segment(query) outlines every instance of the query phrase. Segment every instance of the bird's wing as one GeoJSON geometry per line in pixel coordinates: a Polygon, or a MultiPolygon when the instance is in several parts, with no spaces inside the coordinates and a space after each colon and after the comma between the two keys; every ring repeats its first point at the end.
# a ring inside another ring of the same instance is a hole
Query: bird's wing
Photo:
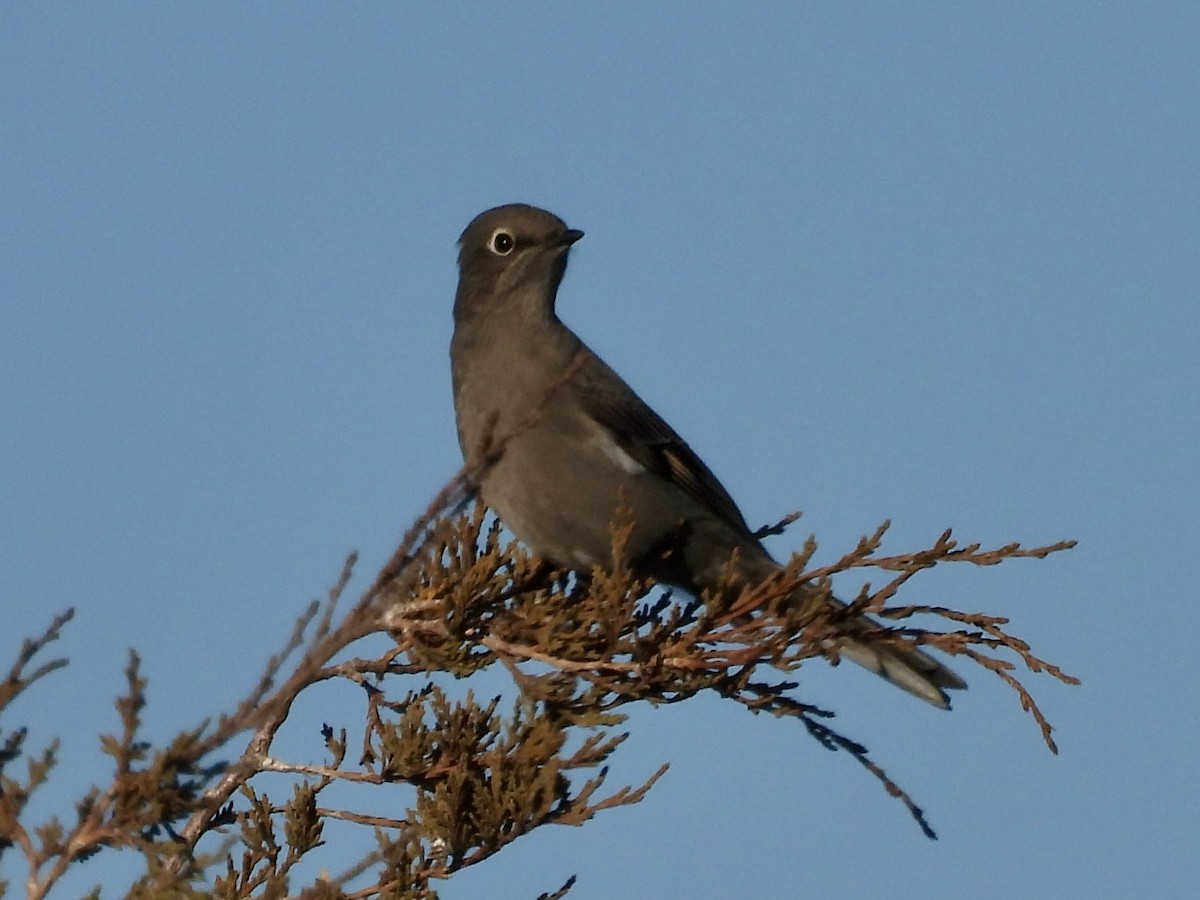
{"type": "Polygon", "coordinates": [[[628,386],[620,376],[592,353],[572,380],[576,393],[587,414],[607,430],[618,445],[636,462],[678,487],[733,527],[749,536],[751,531],[735,502],[715,475],[683,439],[628,386]]]}

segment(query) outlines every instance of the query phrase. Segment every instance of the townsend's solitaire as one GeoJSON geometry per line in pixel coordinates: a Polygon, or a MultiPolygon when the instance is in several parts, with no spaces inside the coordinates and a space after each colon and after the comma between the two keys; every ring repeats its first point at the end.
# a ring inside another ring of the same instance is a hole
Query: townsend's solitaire
{"type": "MultiPolygon", "coordinates": [[[[732,589],[760,582],[780,568],[755,537],[732,498],[711,471],[664,420],[557,318],[554,304],[571,246],[584,235],[547,211],[520,203],[490,209],[474,219],[461,235],[451,357],[459,442],[467,462],[481,464],[478,476],[482,499],[517,537],[550,563],[586,574],[595,566],[612,568],[612,528],[620,502],[627,503],[634,522],[624,561],[634,571],[696,594],[728,584],[729,564],[736,551],[732,589]]],[[[957,675],[915,646],[864,644],[847,636],[839,641],[838,652],[932,704],[948,709],[946,690],[966,687],[957,675]]]]}

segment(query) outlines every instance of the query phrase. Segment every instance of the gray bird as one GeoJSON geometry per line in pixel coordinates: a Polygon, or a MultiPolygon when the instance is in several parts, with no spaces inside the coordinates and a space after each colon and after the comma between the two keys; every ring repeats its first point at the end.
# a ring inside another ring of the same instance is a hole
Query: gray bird
{"type": "MultiPolygon", "coordinates": [[[[545,210],[515,203],[485,211],[468,224],[459,241],[459,282],[455,302],[451,360],[459,442],[468,463],[482,464],[478,478],[482,499],[514,534],[540,556],[558,566],[584,573],[612,566],[612,525],[622,499],[632,509],[633,527],[624,562],[635,571],[695,594],[719,587],[736,550],[732,588],[759,583],[781,568],[755,537],[727,490],[677,433],[559,319],[554,307],[571,246],[584,235],[545,210]]],[[[839,653],[934,705],[949,709],[947,690],[967,687],[957,675],[917,647],[869,645],[847,637],[838,642],[839,653]]]]}

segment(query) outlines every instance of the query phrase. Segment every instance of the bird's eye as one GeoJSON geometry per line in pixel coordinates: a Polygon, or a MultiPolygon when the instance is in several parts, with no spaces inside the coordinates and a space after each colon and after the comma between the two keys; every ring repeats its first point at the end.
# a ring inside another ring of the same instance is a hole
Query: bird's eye
{"type": "Polygon", "coordinates": [[[512,234],[508,231],[504,229],[498,229],[492,236],[489,242],[489,247],[495,254],[503,256],[507,255],[512,252],[515,246],[515,240],[512,234]]]}

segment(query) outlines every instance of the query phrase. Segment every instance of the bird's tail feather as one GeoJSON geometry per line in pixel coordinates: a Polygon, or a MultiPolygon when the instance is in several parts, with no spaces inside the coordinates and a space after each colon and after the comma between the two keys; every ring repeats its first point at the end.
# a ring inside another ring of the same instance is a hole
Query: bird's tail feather
{"type": "MultiPolygon", "coordinates": [[[[967,685],[958,675],[931,655],[910,643],[858,640],[854,635],[865,631],[885,630],[887,626],[866,616],[842,622],[842,633],[831,644],[840,655],[877,674],[898,687],[937,707],[950,709],[950,700],[947,691],[966,689],[967,685]]],[[[779,566],[763,549],[757,548],[759,552],[746,552],[739,560],[739,574],[743,583],[754,584],[778,572],[779,566]]],[[[809,607],[815,599],[811,586],[801,584],[792,595],[791,600],[802,607],[809,607]]],[[[827,594],[825,601],[843,610],[847,604],[827,594]]]]}
{"type": "MultiPolygon", "coordinates": [[[[950,698],[945,691],[966,689],[967,685],[956,673],[924,651],[916,647],[878,642],[867,643],[848,636],[838,639],[836,646],[840,654],[855,663],[879,675],[891,683],[940,708],[950,709],[950,698]]],[[[864,616],[854,624],[866,628],[886,627],[864,616]]]]}
{"type": "Polygon", "coordinates": [[[842,639],[838,645],[838,653],[859,665],[881,676],[893,684],[934,705],[946,709],[950,709],[950,699],[945,690],[961,690],[967,687],[966,683],[951,670],[921,650],[882,645],[878,643],[866,644],[853,639],[842,639]]]}

